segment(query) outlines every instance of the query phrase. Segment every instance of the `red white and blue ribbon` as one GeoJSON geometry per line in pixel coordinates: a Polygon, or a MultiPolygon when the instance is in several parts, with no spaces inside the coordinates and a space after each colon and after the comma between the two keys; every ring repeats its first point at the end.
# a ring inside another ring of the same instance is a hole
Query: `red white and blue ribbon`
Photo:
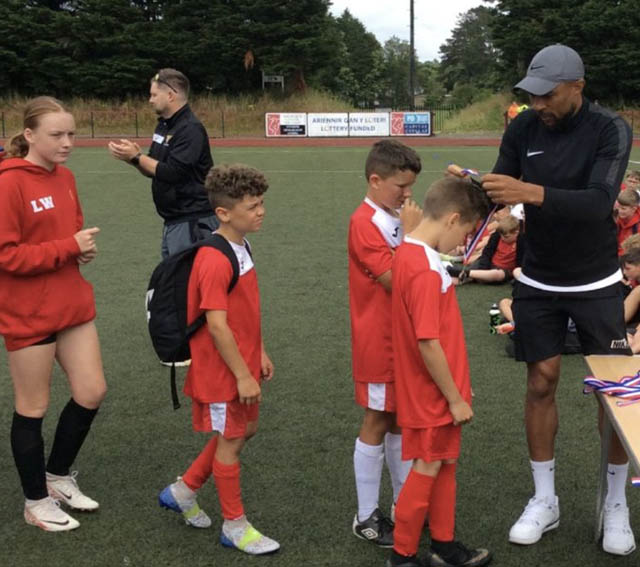
{"type": "Polygon", "coordinates": [[[481,239],[484,233],[487,226],[491,220],[498,206],[496,204],[492,209],[486,218],[485,218],[480,227],[474,235],[470,242],[466,246],[463,257],[463,264],[467,264],[469,258],[473,253],[478,243],[481,239]]]}
{"type": "Polygon", "coordinates": [[[631,482],[632,485],[635,486],[640,486],[640,477],[632,477],[631,482]]]}
{"type": "MultiPolygon", "coordinates": [[[[583,393],[588,394],[596,391],[608,395],[617,397],[627,401],[640,400],[640,370],[633,376],[625,376],[618,382],[597,379],[593,376],[589,376],[584,379],[584,386],[583,393]]],[[[619,405],[624,405],[621,401],[619,405]]]]}

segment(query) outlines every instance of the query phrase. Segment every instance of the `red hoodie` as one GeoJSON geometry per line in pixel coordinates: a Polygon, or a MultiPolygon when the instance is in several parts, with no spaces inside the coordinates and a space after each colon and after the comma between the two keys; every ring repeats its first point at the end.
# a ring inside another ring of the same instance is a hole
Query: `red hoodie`
{"type": "Polygon", "coordinates": [[[626,219],[622,219],[618,217],[616,221],[617,227],[618,253],[619,256],[623,254],[622,243],[630,236],[637,233],[640,228],[640,209],[637,209],[635,213],[630,217],[626,219]]]}
{"type": "Polygon", "coordinates": [[[91,284],[82,277],[77,261],[80,249],[73,235],[82,228],[83,218],[73,175],[67,168],[58,165],[51,171],[20,158],[9,158],[0,162],[0,332],[4,337],[7,350],[17,350],[43,339],[57,331],[92,320],[95,316],[95,303],[91,284]]]}

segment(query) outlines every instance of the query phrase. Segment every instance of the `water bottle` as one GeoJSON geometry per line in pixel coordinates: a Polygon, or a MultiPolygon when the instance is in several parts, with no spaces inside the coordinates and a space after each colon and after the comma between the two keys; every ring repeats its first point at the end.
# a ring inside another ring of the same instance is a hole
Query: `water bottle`
{"type": "Polygon", "coordinates": [[[497,304],[493,303],[489,311],[490,322],[489,325],[491,334],[496,334],[496,326],[500,324],[501,318],[501,314],[497,304]]]}

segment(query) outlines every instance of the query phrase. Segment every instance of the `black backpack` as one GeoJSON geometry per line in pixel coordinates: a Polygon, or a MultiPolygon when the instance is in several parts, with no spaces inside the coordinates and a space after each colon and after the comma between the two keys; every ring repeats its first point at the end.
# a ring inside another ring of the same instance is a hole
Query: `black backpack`
{"type": "MultiPolygon", "coordinates": [[[[180,407],[177,391],[175,373],[175,362],[191,359],[189,339],[207,321],[204,313],[189,324],[187,320],[187,295],[189,278],[195,257],[199,249],[204,246],[215,248],[224,254],[230,261],[233,273],[228,289],[228,294],[232,291],[238,281],[240,269],[237,258],[229,242],[219,234],[213,234],[207,238],[197,241],[189,247],[165,259],[154,269],[149,282],[146,298],[146,304],[149,334],[155,351],[161,361],[171,362],[170,383],[174,410],[180,407]]],[[[245,243],[250,254],[249,244],[245,243]]]]}

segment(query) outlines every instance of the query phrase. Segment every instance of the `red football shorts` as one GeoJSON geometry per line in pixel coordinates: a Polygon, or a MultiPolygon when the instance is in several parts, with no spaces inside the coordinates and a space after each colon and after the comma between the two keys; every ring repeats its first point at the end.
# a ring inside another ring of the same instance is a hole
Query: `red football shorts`
{"type": "Polygon", "coordinates": [[[362,407],[372,409],[379,411],[392,412],[396,412],[396,407],[395,386],[393,382],[377,383],[359,382],[355,382],[355,402],[362,407]]]}
{"type": "Polygon", "coordinates": [[[426,462],[430,462],[449,459],[456,459],[459,457],[461,442],[461,426],[455,426],[451,424],[441,426],[422,429],[402,428],[402,456],[403,460],[421,459],[426,462]]]}
{"type": "Polygon", "coordinates": [[[192,400],[192,423],[195,431],[208,432],[217,431],[225,438],[229,439],[245,437],[248,423],[257,421],[259,416],[259,404],[241,404],[237,399],[229,402],[205,403],[192,400]]]}

